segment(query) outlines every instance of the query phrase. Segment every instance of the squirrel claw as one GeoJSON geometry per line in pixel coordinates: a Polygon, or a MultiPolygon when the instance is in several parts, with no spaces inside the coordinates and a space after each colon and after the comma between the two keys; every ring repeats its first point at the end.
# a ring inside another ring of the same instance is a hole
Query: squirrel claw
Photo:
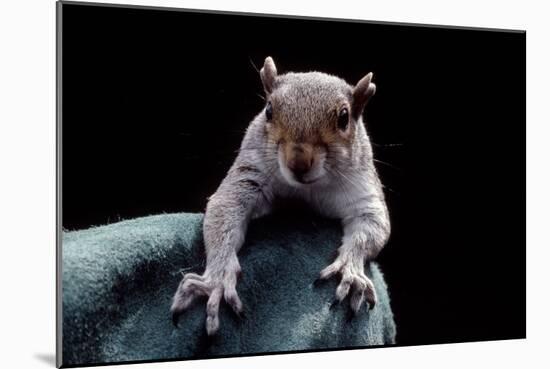
{"type": "Polygon", "coordinates": [[[342,253],[333,263],[321,271],[321,279],[329,278],[337,274],[341,274],[341,279],[336,291],[336,301],[331,304],[331,311],[337,301],[341,303],[346,297],[350,297],[350,306],[355,314],[359,311],[365,300],[367,301],[370,309],[373,308],[376,302],[376,292],[372,281],[365,275],[362,263],[353,261],[353,259],[342,253]]]}
{"type": "Polygon", "coordinates": [[[175,328],[179,328],[178,324],[179,320],[180,314],[176,312],[173,312],[171,316],[172,320],[172,322],[175,328]]]}
{"type": "Polygon", "coordinates": [[[346,321],[347,323],[351,323],[355,317],[356,316],[356,312],[352,311],[354,310],[350,308],[347,311],[346,317],[346,321]]]}
{"type": "Polygon", "coordinates": [[[244,311],[239,311],[241,312],[234,311],[235,316],[237,317],[239,321],[242,321],[246,320],[246,313],[245,315],[244,311]]]}
{"type": "Polygon", "coordinates": [[[322,278],[318,277],[314,280],[313,285],[315,287],[319,287],[323,284],[324,280],[322,278]]]}

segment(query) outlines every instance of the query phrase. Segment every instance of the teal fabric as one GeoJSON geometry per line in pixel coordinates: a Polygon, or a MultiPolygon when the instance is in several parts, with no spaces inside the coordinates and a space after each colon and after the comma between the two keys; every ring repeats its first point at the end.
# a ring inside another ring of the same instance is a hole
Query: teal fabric
{"type": "Polygon", "coordinates": [[[245,308],[245,317],[239,320],[224,303],[220,311],[220,332],[210,339],[204,329],[205,301],[200,301],[181,317],[178,329],[172,325],[169,309],[172,297],[184,272],[202,272],[204,268],[204,247],[202,243],[202,214],[181,213],[151,216],[88,229],[63,233],[63,364],[70,365],[145,360],[178,359],[303,350],[311,350],[391,344],[395,341],[395,327],[385,282],[378,266],[372,262],[366,270],[376,286],[379,302],[372,311],[364,308],[350,321],[346,302],[332,307],[337,280],[333,279],[318,286],[313,284],[321,269],[333,260],[341,237],[340,224],[322,219],[297,221],[293,219],[270,217],[253,222],[249,228],[246,242],[239,254],[243,274],[237,288],[245,308]]]}

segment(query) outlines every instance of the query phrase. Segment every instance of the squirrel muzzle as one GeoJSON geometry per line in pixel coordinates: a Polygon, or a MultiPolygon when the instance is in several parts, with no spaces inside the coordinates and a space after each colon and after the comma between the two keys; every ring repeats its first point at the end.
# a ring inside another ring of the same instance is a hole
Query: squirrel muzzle
{"type": "Polygon", "coordinates": [[[314,152],[312,144],[302,143],[290,143],[285,145],[284,150],[286,164],[288,168],[292,173],[297,182],[306,183],[305,177],[313,166],[314,158],[314,152]]]}

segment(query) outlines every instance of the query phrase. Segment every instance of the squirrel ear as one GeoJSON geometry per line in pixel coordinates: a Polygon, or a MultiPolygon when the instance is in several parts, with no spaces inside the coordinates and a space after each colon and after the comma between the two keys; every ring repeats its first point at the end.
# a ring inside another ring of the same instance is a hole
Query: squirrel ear
{"type": "Polygon", "coordinates": [[[353,116],[357,119],[362,113],[369,99],[375,94],[376,90],[376,85],[371,81],[373,76],[373,72],[370,72],[359,81],[353,90],[353,99],[352,110],[353,116]]]}
{"type": "Polygon", "coordinates": [[[273,91],[276,75],[277,77],[277,70],[274,62],[272,58],[268,56],[265,60],[263,66],[260,71],[260,75],[266,93],[269,94],[273,91]]]}

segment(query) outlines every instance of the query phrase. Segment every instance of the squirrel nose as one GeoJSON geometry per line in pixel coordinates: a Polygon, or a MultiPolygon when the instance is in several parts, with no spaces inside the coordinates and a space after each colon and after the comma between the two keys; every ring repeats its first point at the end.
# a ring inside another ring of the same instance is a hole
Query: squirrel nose
{"type": "Polygon", "coordinates": [[[289,169],[290,169],[298,181],[303,181],[303,177],[308,173],[311,168],[312,164],[312,159],[309,160],[305,159],[298,159],[294,158],[290,160],[289,160],[287,164],[289,169]]]}

